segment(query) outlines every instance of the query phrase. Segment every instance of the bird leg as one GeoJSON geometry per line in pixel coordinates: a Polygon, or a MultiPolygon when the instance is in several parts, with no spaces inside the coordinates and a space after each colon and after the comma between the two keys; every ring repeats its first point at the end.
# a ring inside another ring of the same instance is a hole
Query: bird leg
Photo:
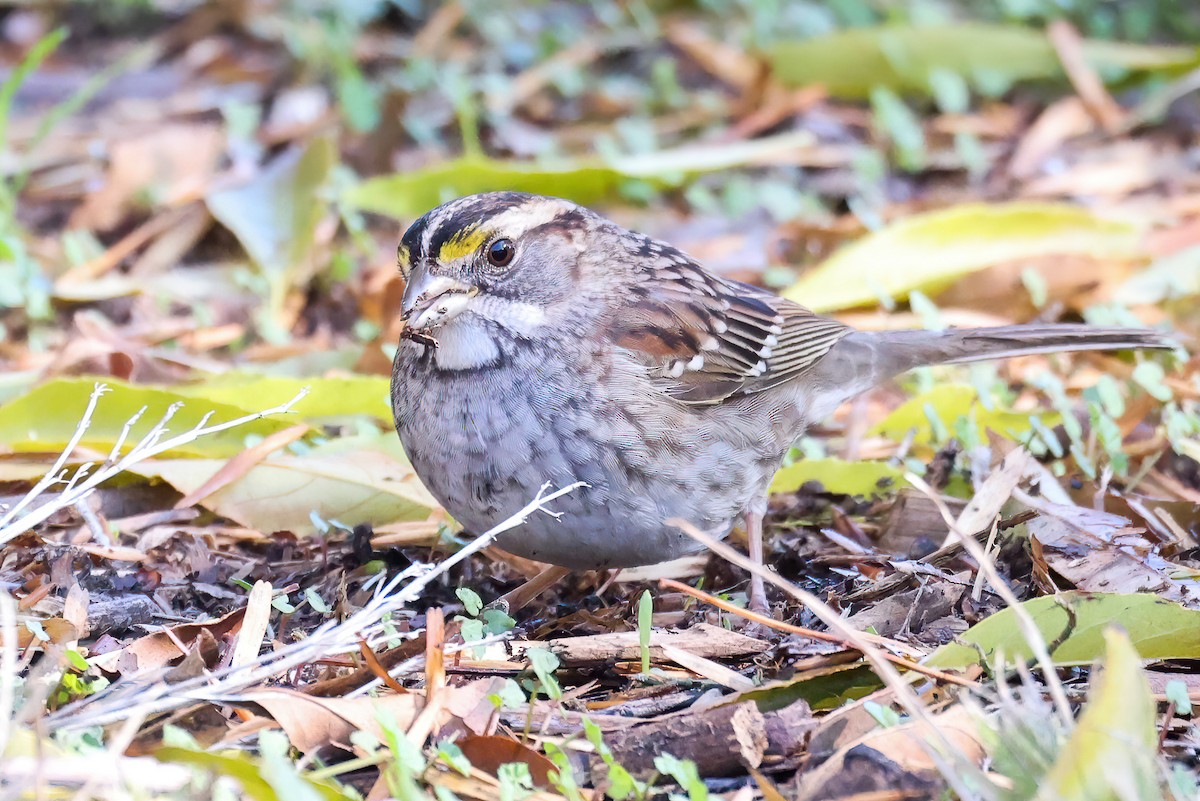
{"type": "MultiPolygon", "coordinates": [[[[750,509],[743,514],[748,545],[748,554],[750,558],[756,565],[764,566],[763,536],[763,524],[764,512],[758,509],[750,509]]],[[[752,573],[750,579],[748,607],[751,611],[770,616],[770,608],[766,597],[764,581],[761,576],[756,573],[752,573]]]]}
{"type": "Polygon", "coordinates": [[[544,591],[564,578],[572,572],[570,569],[551,565],[529,580],[492,602],[489,606],[500,609],[509,614],[524,607],[544,591]]]}

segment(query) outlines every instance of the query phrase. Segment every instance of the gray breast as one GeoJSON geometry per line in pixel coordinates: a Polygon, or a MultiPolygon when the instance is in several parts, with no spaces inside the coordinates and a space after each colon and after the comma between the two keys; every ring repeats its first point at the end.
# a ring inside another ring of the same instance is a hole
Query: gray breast
{"type": "Polygon", "coordinates": [[[749,501],[761,493],[781,452],[770,427],[721,424],[718,416],[733,409],[704,412],[667,399],[639,378],[637,369],[599,353],[568,363],[543,353],[512,353],[498,366],[469,371],[442,371],[421,354],[422,347],[404,342],[396,360],[392,392],[397,429],[419,477],[450,513],[473,533],[482,533],[526,505],[546,482],[557,488],[579,480],[589,484],[552,504],[560,519],[539,512],[500,540],[500,547],[526,557],[579,569],[656,563],[696,550],[695,542],[664,522],[679,516],[720,537],[726,533],[749,501]]]}

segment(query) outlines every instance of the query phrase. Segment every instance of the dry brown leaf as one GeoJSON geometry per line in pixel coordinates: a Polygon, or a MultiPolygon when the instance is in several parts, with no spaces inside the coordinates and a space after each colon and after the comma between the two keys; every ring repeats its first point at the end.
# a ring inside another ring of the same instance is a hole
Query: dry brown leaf
{"type": "Polygon", "coordinates": [[[1030,536],[1038,542],[1047,566],[1081,590],[1095,592],[1131,593],[1140,592],[1154,594],[1196,609],[1200,581],[1193,578],[1172,579],[1172,574],[1187,575],[1188,571],[1158,555],[1155,547],[1144,535],[1146,530],[1132,525],[1125,517],[1084,507],[1043,504],[1040,515],[1027,523],[1030,536]]]}
{"type": "Polygon", "coordinates": [[[260,705],[281,725],[293,746],[305,753],[333,743],[348,744],[350,733],[359,730],[368,731],[383,741],[385,734],[377,719],[377,713],[382,712],[394,718],[399,728],[406,729],[411,725],[423,703],[423,697],[414,694],[348,698],[321,698],[282,688],[271,688],[243,694],[242,699],[260,705]]]}
{"type": "MultiPolygon", "coordinates": [[[[51,617],[38,621],[42,629],[49,638],[49,644],[61,644],[71,642],[79,639],[79,633],[75,626],[61,617],[51,617]]],[[[17,627],[17,646],[23,649],[35,645],[44,644],[28,627],[22,625],[17,627]]]]}
{"type": "Polygon", "coordinates": [[[177,642],[189,647],[203,632],[207,632],[218,641],[239,629],[246,611],[243,607],[215,620],[202,623],[190,623],[182,624],[144,636],[120,648],[95,657],[90,660],[91,664],[106,672],[127,675],[159,668],[184,655],[177,642]]]}
{"type": "MultiPolygon", "coordinates": [[[[281,688],[270,688],[244,694],[240,697],[261,706],[282,726],[294,746],[305,753],[332,743],[347,744],[350,733],[357,730],[368,731],[383,740],[384,732],[377,720],[377,712],[382,711],[395,719],[398,729],[407,730],[413,725],[425,704],[424,696],[414,693],[402,695],[388,694],[375,697],[333,698],[319,697],[281,688]]],[[[434,731],[450,722],[462,722],[458,715],[465,710],[474,710],[487,695],[497,691],[499,679],[487,678],[454,687],[444,687],[439,692],[443,699],[434,731]]]]}
{"type": "MultiPolygon", "coordinates": [[[[826,793],[834,788],[845,788],[846,795],[884,788],[871,785],[876,781],[891,789],[920,786],[938,781],[937,766],[928,753],[933,739],[920,722],[913,722],[870,732],[842,746],[836,753],[814,770],[801,777],[797,798],[812,799],[830,797],[826,793]]],[[[931,720],[948,742],[958,749],[962,757],[976,764],[981,764],[987,755],[978,737],[978,726],[964,706],[956,705],[943,714],[931,716],[931,720]]]]}
{"type": "Polygon", "coordinates": [[[461,740],[457,743],[473,768],[496,776],[501,765],[512,763],[519,763],[527,765],[536,787],[543,788],[549,786],[549,773],[556,770],[554,765],[548,758],[525,745],[509,737],[497,735],[484,736],[472,735],[461,740]]]}

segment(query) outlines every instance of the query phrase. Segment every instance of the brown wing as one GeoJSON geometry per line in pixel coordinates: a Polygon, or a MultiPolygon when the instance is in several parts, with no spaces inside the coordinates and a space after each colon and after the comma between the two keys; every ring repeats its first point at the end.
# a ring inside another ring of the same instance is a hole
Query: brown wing
{"type": "Polygon", "coordinates": [[[816,363],[851,328],[758,288],[713,276],[677,250],[655,243],[656,268],[648,269],[632,288],[621,319],[614,321],[611,340],[647,365],[666,393],[686,403],[716,403],[732,396],[762,391],[795,377],[816,363]]]}

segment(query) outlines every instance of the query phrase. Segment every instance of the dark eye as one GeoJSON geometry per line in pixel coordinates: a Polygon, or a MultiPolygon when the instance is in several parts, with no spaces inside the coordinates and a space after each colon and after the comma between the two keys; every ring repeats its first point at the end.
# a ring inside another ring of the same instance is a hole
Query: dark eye
{"type": "Polygon", "coordinates": [[[515,255],[515,245],[510,239],[502,238],[496,240],[487,246],[486,252],[487,260],[492,266],[499,267],[505,267],[511,263],[515,255]]]}

